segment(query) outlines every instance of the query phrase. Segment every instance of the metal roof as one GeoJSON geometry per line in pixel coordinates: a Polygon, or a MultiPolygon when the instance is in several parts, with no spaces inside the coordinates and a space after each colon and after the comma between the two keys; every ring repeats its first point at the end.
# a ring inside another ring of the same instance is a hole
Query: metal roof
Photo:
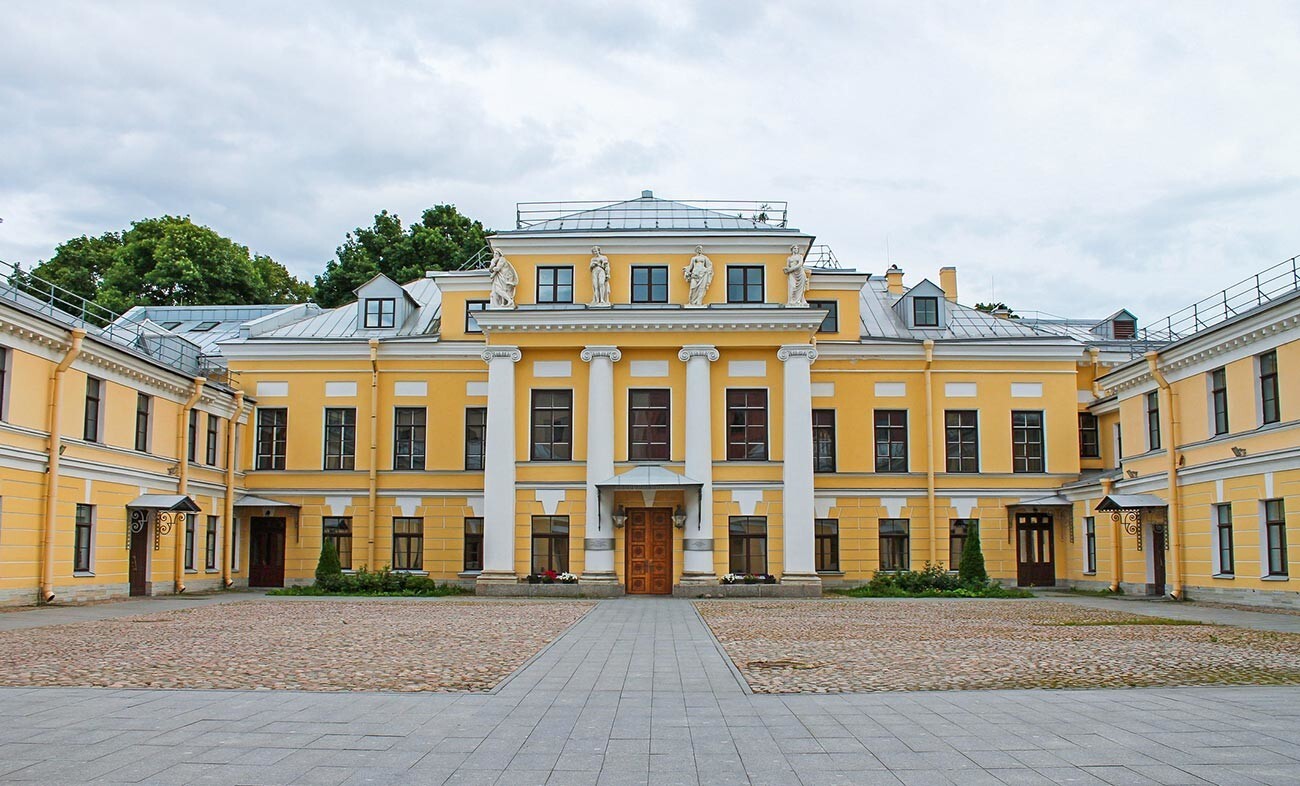
{"type": "Polygon", "coordinates": [[[130,309],[119,318],[119,322],[144,324],[156,331],[162,331],[182,338],[198,347],[203,355],[210,356],[220,355],[219,343],[237,336],[241,325],[251,320],[267,316],[290,307],[293,304],[268,304],[263,305],[205,306],[137,306],[130,309]],[[195,330],[210,321],[216,324],[204,330],[195,330]],[[179,323],[172,327],[168,327],[173,323],[179,323]]]}
{"type": "Polygon", "coordinates": [[[537,203],[521,203],[517,210],[517,229],[499,233],[504,235],[547,232],[587,232],[645,230],[733,230],[799,232],[787,226],[785,203],[691,200],[696,204],[653,197],[650,192],[644,192],[641,198],[605,204],[573,202],[537,203]]]}
{"type": "Polygon", "coordinates": [[[186,495],[145,494],[136,498],[125,507],[157,509],[168,511],[191,512],[198,512],[202,510],[193,499],[186,495]]]}
{"type": "Polygon", "coordinates": [[[910,340],[937,339],[956,339],[1039,338],[1053,335],[1017,320],[1002,319],[973,308],[954,303],[947,303],[948,323],[946,327],[938,328],[912,329],[899,317],[894,308],[901,296],[888,293],[888,282],[882,278],[870,278],[862,288],[860,298],[861,337],[910,340]]]}
{"type": "Polygon", "coordinates": [[[701,487],[702,482],[671,471],[663,467],[654,465],[643,465],[595,484],[600,488],[638,489],[672,487],[701,487]]]}
{"type": "MultiPolygon", "coordinates": [[[[377,331],[358,328],[357,303],[353,302],[260,334],[255,338],[296,338],[319,339],[352,338],[360,336],[370,336],[377,331]]],[[[421,278],[401,286],[417,305],[412,314],[400,325],[390,331],[384,331],[384,335],[404,337],[430,334],[440,314],[441,293],[433,279],[421,278]]]]}
{"type": "Polygon", "coordinates": [[[1166,507],[1167,503],[1159,497],[1151,494],[1113,494],[1105,497],[1096,505],[1095,510],[1100,511],[1108,511],[1141,508],[1146,507],[1166,507]]]}

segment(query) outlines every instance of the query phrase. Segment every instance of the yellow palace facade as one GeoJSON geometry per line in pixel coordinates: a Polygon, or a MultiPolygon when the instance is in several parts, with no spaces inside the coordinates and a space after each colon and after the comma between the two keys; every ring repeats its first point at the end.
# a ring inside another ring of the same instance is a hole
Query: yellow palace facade
{"type": "Polygon", "coordinates": [[[143,308],[89,325],[28,288],[0,290],[5,406],[0,431],[0,598],[16,603],[232,586],[309,583],[325,539],[338,546],[345,569],[389,567],[474,586],[484,595],[546,592],[815,595],[827,586],[862,583],[877,571],[955,565],[965,538],[977,527],[990,575],[1010,585],[1121,586],[1125,591],[1291,605],[1300,475],[1299,279],[1290,260],[1248,291],[1222,293],[1220,305],[1142,329],[1127,310],[1090,321],[987,313],[960,304],[954,268],[942,268],[936,282],[843,269],[812,235],[788,226],[783,206],[675,202],[646,193],[623,203],[520,205],[516,229],[498,233],[468,270],[431,272],[413,283],[375,277],[345,307],[143,308]],[[726,584],[746,573],[770,584],[726,584]],[[91,413],[105,425],[91,440],[91,413]]]}

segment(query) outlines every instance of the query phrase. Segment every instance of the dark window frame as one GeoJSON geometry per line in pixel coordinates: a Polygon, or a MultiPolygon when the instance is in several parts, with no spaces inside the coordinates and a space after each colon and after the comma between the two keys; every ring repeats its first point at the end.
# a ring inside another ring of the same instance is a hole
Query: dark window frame
{"type": "Polygon", "coordinates": [[[839,540],[839,519],[825,518],[816,518],[814,524],[815,570],[820,573],[840,573],[839,540]]]}
{"type": "Polygon", "coordinates": [[[138,391],[135,421],[134,446],[136,451],[149,453],[151,439],[151,429],[153,397],[138,391]]]}
{"type": "Polygon", "coordinates": [[[217,565],[217,543],[218,517],[214,515],[208,515],[205,530],[205,570],[214,571],[217,565]]]}
{"type": "Polygon", "coordinates": [[[426,468],[427,454],[427,407],[394,407],[394,434],[392,468],[396,471],[421,471],[426,468]]]}
{"type": "Polygon", "coordinates": [[[884,409],[873,410],[873,449],[875,473],[905,473],[909,471],[909,445],[908,410],[884,409]]]}
{"type": "Polygon", "coordinates": [[[924,328],[940,328],[940,311],[939,298],[935,296],[916,296],[911,299],[913,323],[913,327],[924,328]],[[921,305],[926,305],[926,312],[924,322],[921,305]]]}
{"type": "Polygon", "coordinates": [[[768,571],[768,526],[766,516],[731,516],[728,521],[728,539],[729,551],[728,556],[729,572],[735,574],[767,575],[768,571]],[[761,544],[761,555],[751,551],[751,544],[761,544]],[[754,564],[761,559],[761,565],[754,564]]]}
{"type": "Polygon", "coordinates": [[[767,461],[769,457],[770,421],[768,390],[763,388],[728,388],[725,392],[726,420],[726,455],[728,461],[767,461]]]}
{"type": "Polygon", "coordinates": [[[1214,505],[1214,523],[1217,537],[1218,575],[1235,575],[1235,548],[1232,511],[1230,502],[1214,505]]]}
{"type": "Polygon", "coordinates": [[[1040,410],[1013,410],[1011,414],[1012,434],[1012,473],[1033,474],[1046,472],[1045,433],[1045,422],[1044,413],[1040,410]],[[1033,455],[1031,448],[1036,448],[1037,455],[1033,455]],[[1036,423],[1029,422],[1036,419],[1036,423]]]}
{"type": "Polygon", "coordinates": [[[207,418],[206,423],[205,462],[208,466],[217,466],[218,462],[218,443],[220,430],[219,425],[220,418],[216,414],[210,413],[206,413],[207,418]]]}
{"type": "Polygon", "coordinates": [[[879,569],[883,572],[905,571],[910,569],[910,519],[902,518],[878,519],[879,557],[879,569]]]}
{"type": "Polygon", "coordinates": [[[979,525],[979,519],[973,518],[954,518],[949,521],[949,555],[948,570],[957,571],[966,542],[969,538],[972,526],[978,531],[979,525]]]}
{"type": "Polygon", "coordinates": [[[1277,350],[1271,350],[1257,356],[1258,360],[1258,372],[1261,420],[1263,426],[1281,421],[1279,380],[1277,350]]]}
{"type": "Polygon", "coordinates": [[[474,316],[474,312],[486,310],[490,304],[490,300],[480,299],[470,299],[466,301],[465,333],[470,334],[480,334],[483,332],[481,327],[474,316]]]}
{"type": "Polygon", "coordinates": [[[1268,577],[1289,577],[1289,558],[1287,541],[1285,508],[1284,499],[1278,498],[1263,501],[1265,528],[1265,559],[1268,577]]]}
{"type": "Polygon", "coordinates": [[[1080,459],[1101,459],[1100,431],[1099,420],[1095,414],[1087,412],[1078,413],[1079,443],[1080,459]]]}
{"type": "Polygon", "coordinates": [[[323,470],[351,471],[356,469],[356,419],[357,411],[355,407],[325,407],[324,415],[323,470]],[[339,422],[331,422],[332,417],[340,418],[339,422]]]}
{"type": "Polygon", "coordinates": [[[945,469],[947,473],[978,473],[980,469],[979,430],[979,410],[945,410],[945,469]]]}
{"type": "Polygon", "coordinates": [[[341,569],[346,570],[352,569],[353,517],[348,516],[324,516],[322,520],[322,546],[327,542],[333,542],[339,559],[341,569]]]}
{"type": "Polygon", "coordinates": [[[466,471],[481,471],[485,469],[486,449],[487,407],[467,407],[465,411],[465,446],[464,463],[466,471]]]}
{"type": "Polygon", "coordinates": [[[837,468],[836,409],[819,408],[812,411],[813,473],[835,473],[837,468]]]}
{"type": "Polygon", "coordinates": [[[1085,540],[1085,574],[1096,574],[1097,570],[1096,526],[1095,517],[1089,516],[1084,518],[1085,540]]]}
{"type": "Polygon", "coordinates": [[[187,458],[190,463],[197,463],[198,422],[198,418],[200,411],[196,409],[190,409],[188,418],[187,431],[187,444],[186,448],[187,458]]]}
{"type": "Polygon", "coordinates": [[[194,571],[196,563],[196,553],[197,539],[196,535],[197,523],[195,515],[191,513],[186,513],[185,518],[184,570],[189,571],[194,571]]]}
{"type": "Polygon", "coordinates": [[[0,346],[0,421],[7,420],[8,407],[7,406],[7,399],[9,376],[9,368],[11,357],[11,350],[7,347],[0,346]]]}
{"type": "Polygon", "coordinates": [[[287,430],[288,424],[287,407],[272,407],[264,408],[258,407],[257,417],[254,466],[256,470],[284,470],[286,466],[287,452],[287,430]]]}
{"type": "Polygon", "coordinates": [[[463,572],[482,572],[484,563],[484,525],[482,517],[465,517],[464,523],[463,572]]]}
{"type": "Polygon", "coordinates": [[[670,388],[634,388],[628,390],[628,461],[669,461],[671,454],[672,398],[670,388]],[[653,413],[662,413],[658,423],[650,422],[657,416],[653,413]],[[643,398],[643,403],[638,404],[638,397],[643,398]]]}
{"type": "Polygon", "coordinates": [[[536,388],[531,391],[530,402],[530,461],[571,461],[573,453],[573,390],[565,388],[536,388]],[[566,422],[557,424],[558,413],[565,413],[566,422]],[[547,439],[538,439],[541,434],[547,435],[547,439]],[[556,437],[557,433],[562,435],[563,439],[556,437]],[[547,403],[538,403],[550,399],[547,403]]]}
{"type": "Polygon", "coordinates": [[[630,273],[630,302],[634,304],[665,304],[669,302],[668,272],[668,265],[632,265],[630,273]],[[638,281],[638,274],[643,274],[646,280],[638,281]],[[662,274],[662,281],[656,280],[661,277],[656,274],[662,274]]]}
{"type": "Polygon", "coordinates": [[[1149,452],[1160,449],[1162,444],[1160,424],[1160,412],[1159,391],[1155,390],[1144,394],[1144,403],[1146,414],[1146,428],[1148,441],[1147,446],[1149,452]]]}
{"type": "Polygon", "coordinates": [[[392,522],[392,538],[393,542],[392,555],[392,570],[423,571],[424,541],[424,521],[422,517],[393,517],[392,522]]]}
{"type": "Polygon", "coordinates": [[[396,298],[366,298],[364,303],[363,328],[368,329],[390,329],[396,327],[396,298]]]}
{"type": "Polygon", "coordinates": [[[726,286],[727,304],[760,304],[765,302],[765,266],[752,264],[738,264],[726,266],[726,286]],[[739,281],[733,281],[733,273],[738,275],[739,281]],[[757,282],[752,280],[756,274],[757,282]]]}
{"type": "Polygon", "coordinates": [[[817,330],[818,333],[839,333],[838,300],[808,300],[809,308],[825,310],[829,312],[817,330]]]}
{"type": "Polygon", "coordinates": [[[572,304],[574,300],[574,267],[570,266],[537,266],[536,271],[536,304],[572,304]],[[567,273],[567,284],[562,279],[561,273],[567,273]],[[567,299],[561,296],[567,289],[567,299]],[[548,273],[551,280],[544,281],[548,273]],[[543,298],[544,292],[548,294],[543,298]]]}
{"type": "Polygon", "coordinates": [[[1218,436],[1228,434],[1230,430],[1229,421],[1227,391],[1226,368],[1220,367],[1209,372],[1210,388],[1210,401],[1212,421],[1212,436],[1218,436]]]}
{"type": "Polygon", "coordinates": [[[568,516],[553,516],[541,515],[531,517],[530,561],[531,573],[538,574],[551,570],[558,574],[568,572],[571,526],[568,516]],[[541,531],[540,526],[546,528],[541,531]]]}
{"type": "Polygon", "coordinates": [[[102,442],[102,416],[103,402],[105,390],[104,381],[98,378],[87,376],[85,399],[85,408],[83,422],[83,439],[88,442],[102,442]]]}
{"type": "Polygon", "coordinates": [[[75,509],[74,524],[74,544],[73,567],[74,573],[91,573],[93,565],[93,551],[95,510],[93,505],[83,504],[77,504],[75,509]]]}

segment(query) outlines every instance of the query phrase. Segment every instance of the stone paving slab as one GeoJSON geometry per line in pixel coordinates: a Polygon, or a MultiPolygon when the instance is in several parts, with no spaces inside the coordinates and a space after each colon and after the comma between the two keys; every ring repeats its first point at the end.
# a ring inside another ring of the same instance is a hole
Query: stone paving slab
{"type": "Polygon", "coordinates": [[[1221,626],[1158,624],[1149,616],[1045,600],[982,601],[938,599],[909,600],[877,599],[870,600],[729,602],[697,601],[697,608],[755,693],[782,693],[1019,688],[1077,688],[1241,684],[1300,684],[1300,635],[1221,626]]]}

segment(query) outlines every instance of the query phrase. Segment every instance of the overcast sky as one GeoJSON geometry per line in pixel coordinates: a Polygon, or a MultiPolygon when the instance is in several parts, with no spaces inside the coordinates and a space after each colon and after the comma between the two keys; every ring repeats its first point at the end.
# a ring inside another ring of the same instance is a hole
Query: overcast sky
{"type": "Polygon", "coordinates": [[[963,301],[1002,299],[1018,310],[1101,317],[1124,305],[1149,320],[1300,252],[1300,3],[811,3],[481,2],[384,4],[10,3],[0,20],[0,260],[28,263],[47,258],[65,238],[125,228],[133,218],[185,213],[309,278],[319,272],[348,231],[385,208],[411,220],[425,207],[448,201],[495,229],[512,227],[515,201],[635,197],[646,187],[665,197],[788,200],[792,224],[830,244],[845,265],[877,273],[894,261],[913,283],[956,264],[963,301]]]}

